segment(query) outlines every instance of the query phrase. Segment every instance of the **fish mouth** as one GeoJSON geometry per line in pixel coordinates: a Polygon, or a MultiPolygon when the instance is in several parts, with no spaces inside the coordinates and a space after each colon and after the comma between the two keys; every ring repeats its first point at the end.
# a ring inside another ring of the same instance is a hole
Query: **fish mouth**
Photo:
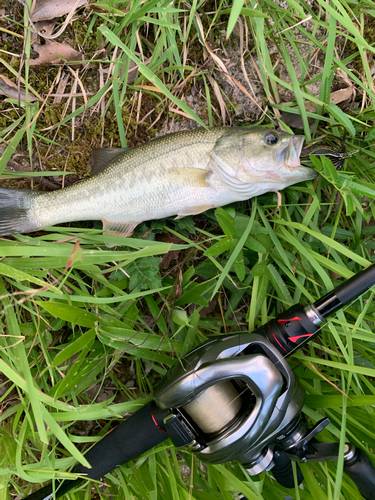
{"type": "Polygon", "coordinates": [[[300,156],[305,138],[302,134],[297,136],[292,136],[288,142],[276,152],[275,160],[280,166],[280,171],[289,178],[294,178],[302,180],[307,180],[315,178],[318,174],[310,168],[301,165],[300,160],[300,156]]]}
{"type": "Polygon", "coordinates": [[[293,136],[286,142],[278,148],[275,152],[275,160],[277,164],[290,168],[294,168],[300,166],[300,156],[303,145],[305,138],[302,134],[298,136],[293,136]]]}
{"type": "Polygon", "coordinates": [[[285,155],[285,165],[290,168],[300,167],[300,156],[305,138],[305,136],[293,136],[291,139],[285,155]]]}

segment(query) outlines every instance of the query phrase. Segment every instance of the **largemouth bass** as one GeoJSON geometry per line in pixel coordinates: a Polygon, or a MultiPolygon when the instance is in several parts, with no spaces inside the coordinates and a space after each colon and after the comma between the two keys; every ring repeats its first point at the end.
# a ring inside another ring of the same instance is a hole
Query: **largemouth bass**
{"type": "Polygon", "coordinates": [[[295,136],[279,131],[254,128],[221,128],[201,129],[176,133],[157,138],[143,145],[125,150],[109,151],[112,158],[109,162],[105,160],[106,150],[100,150],[103,168],[97,175],[67,188],[50,192],[30,190],[0,189],[0,236],[29,232],[66,222],[89,220],[102,220],[104,232],[122,236],[130,236],[137,225],[144,221],[177,215],[177,218],[201,213],[208,209],[247,199],[267,192],[280,190],[295,183],[316,177],[316,172],[309,168],[301,166],[299,158],[305,136],[295,136]]]}

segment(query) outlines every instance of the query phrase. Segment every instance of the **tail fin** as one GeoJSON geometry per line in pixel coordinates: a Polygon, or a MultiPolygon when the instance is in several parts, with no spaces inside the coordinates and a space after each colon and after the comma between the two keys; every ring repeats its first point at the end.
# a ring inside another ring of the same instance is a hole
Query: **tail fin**
{"type": "Polygon", "coordinates": [[[5,236],[18,233],[26,233],[38,229],[37,223],[31,221],[28,216],[30,203],[34,193],[32,190],[16,189],[8,189],[0,188],[0,236],[5,236]]]}

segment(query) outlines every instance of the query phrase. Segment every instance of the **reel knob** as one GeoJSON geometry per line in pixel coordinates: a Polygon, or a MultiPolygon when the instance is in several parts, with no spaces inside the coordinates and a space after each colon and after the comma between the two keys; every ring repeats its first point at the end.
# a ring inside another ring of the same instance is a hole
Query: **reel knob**
{"type": "Polygon", "coordinates": [[[268,469],[273,462],[274,452],[270,447],[267,447],[262,450],[261,454],[257,458],[257,459],[252,462],[250,466],[246,465],[246,469],[249,475],[252,476],[257,475],[268,469]]]}

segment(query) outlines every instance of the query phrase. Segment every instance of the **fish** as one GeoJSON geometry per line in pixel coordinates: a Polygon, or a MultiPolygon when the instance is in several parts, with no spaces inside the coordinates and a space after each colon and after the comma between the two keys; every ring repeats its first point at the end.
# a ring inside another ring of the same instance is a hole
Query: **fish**
{"type": "Polygon", "coordinates": [[[0,188],[0,236],[37,231],[61,223],[92,220],[102,220],[105,234],[127,237],[131,236],[136,226],[142,222],[177,215],[176,219],[201,213],[209,209],[248,199],[269,192],[281,190],[290,185],[315,178],[317,174],[310,168],[301,165],[299,159],[305,136],[296,136],[272,129],[241,127],[215,127],[208,129],[203,128],[164,135],[132,149],[99,149],[94,157],[98,167],[96,175],[65,188],[50,192],[46,191],[0,188]]]}

